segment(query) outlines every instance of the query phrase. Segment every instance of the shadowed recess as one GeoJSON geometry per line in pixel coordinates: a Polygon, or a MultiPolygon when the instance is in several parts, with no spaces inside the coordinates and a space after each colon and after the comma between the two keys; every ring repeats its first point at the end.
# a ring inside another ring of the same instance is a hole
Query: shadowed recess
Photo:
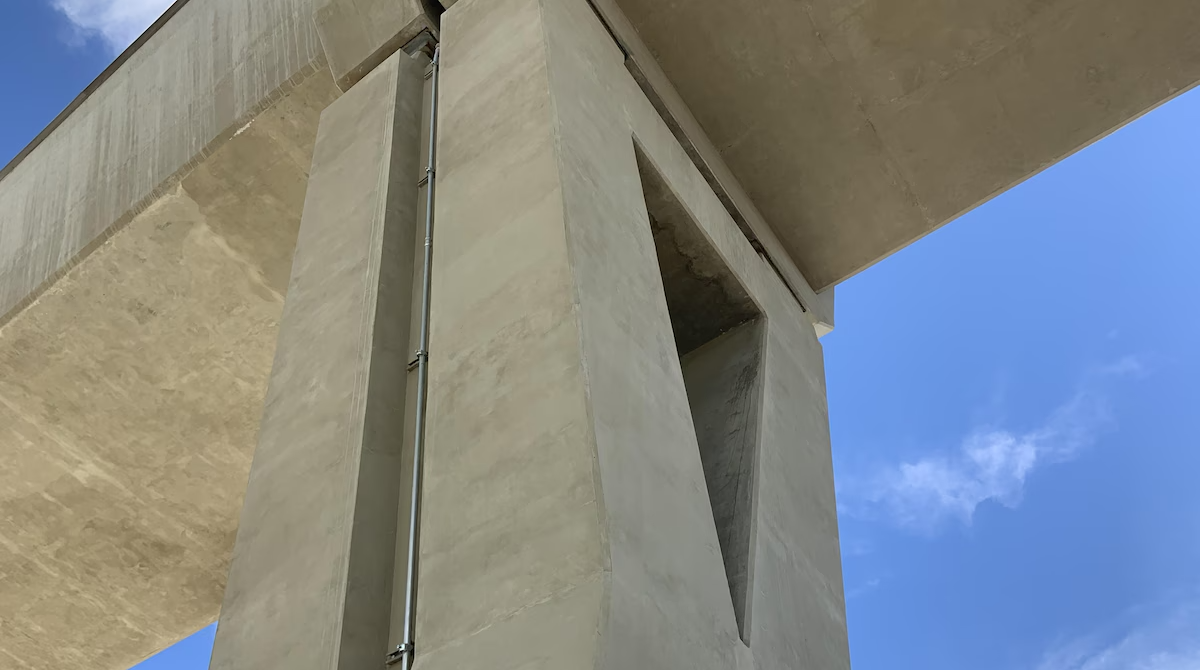
{"type": "Polygon", "coordinates": [[[683,374],[716,531],[722,553],[734,611],[742,639],[748,643],[753,560],[755,491],[761,399],[764,323],[761,311],[663,180],[639,151],[638,163],[672,327],[683,374]]]}

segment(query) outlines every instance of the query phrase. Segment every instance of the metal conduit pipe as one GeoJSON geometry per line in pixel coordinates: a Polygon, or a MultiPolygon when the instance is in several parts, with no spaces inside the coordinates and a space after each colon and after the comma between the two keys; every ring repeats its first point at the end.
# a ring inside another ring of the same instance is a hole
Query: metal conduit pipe
{"type": "Polygon", "coordinates": [[[417,569],[419,549],[419,530],[428,379],[432,254],[435,190],[435,176],[440,48],[436,45],[432,58],[430,108],[427,163],[424,180],[427,184],[420,334],[416,358],[418,373],[412,464],[412,472],[405,602],[403,625],[403,642],[385,659],[388,666],[399,664],[402,670],[411,670],[414,656],[415,601],[417,585],[417,569]]]}

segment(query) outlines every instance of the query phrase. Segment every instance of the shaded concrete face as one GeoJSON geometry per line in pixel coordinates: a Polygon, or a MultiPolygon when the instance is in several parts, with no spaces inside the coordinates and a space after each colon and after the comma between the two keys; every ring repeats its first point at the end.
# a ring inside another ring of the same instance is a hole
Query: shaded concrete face
{"type": "Polygon", "coordinates": [[[753,560],[759,428],[762,412],[763,323],[756,320],[741,325],[682,357],[681,362],[715,524],[721,548],[732,601],[743,641],[749,644],[750,621],[753,575],[753,560]]]}
{"type": "Polygon", "coordinates": [[[654,0],[616,0],[815,289],[833,285],[1200,80],[1200,15],[1192,0],[1167,0],[1150,4],[1135,0],[849,0],[766,0],[752,4],[712,1],[665,3],[654,0]]]}
{"type": "Polygon", "coordinates": [[[673,333],[679,354],[685,355],[722,334],[760,316],[759,308],[694,223],[686,210],[668,189],[642,152],[637,151],[638,168],[645,196],[647,210],[673,333]]]}
{"type": "Polygon", "coordinates": [[[714,520],[738,628],[744,642],[749,642],[749,620],[753,557],[754,508],[759,428],[761,417],[763,342],[764,328],[759,307],[640,149],[637,162],[673,334],[680,362],[714,520]]]}
{"type": "Polygon", "coordinates": [[[275,344],[319,113],[338,94],[327,75],[301,82],[107,241],[0,329],[0,630],[0,667],[28,668],[87,667],[122,670],[216,619],[220,604],[275,344]]]}
{"type": "Polygon", "coordinates": [[[732,173],[691,112],[628,20],[612,0],[591,0],[591,4],[626,55],[625,63],[628,70],[725,207],[739,228],[779,274],[788,288],[802,305],[820,336],[833,330],[834,318],[832,301],[824,300],[816,294],[778,238],[732,173]]]}
{"type": "Polygon", "coordinates": [[[430,430],[417,623],[417,668],[760,668],[849,667],[821,351],[813,328],[780,277],[760,258],[626,69],[622,54],[584,0],[462,0],[443,15],[444,88],[435,252],[430,430]],[[753,602],[747,604],[750,648],[741,639],[709,492],[634,143],[714,252],[766,317],[753,567],[753,602]]]}
{"type": "Polygon", "coordinates": [[[418,141],[424,66],[400,51],[322,113],[289,288],[253,467],[251,471],[211,666],[215,670],[279,667],[320,670],[379,667],[387,650],[403,451],[415,232],[417,228],[418,141]]]}

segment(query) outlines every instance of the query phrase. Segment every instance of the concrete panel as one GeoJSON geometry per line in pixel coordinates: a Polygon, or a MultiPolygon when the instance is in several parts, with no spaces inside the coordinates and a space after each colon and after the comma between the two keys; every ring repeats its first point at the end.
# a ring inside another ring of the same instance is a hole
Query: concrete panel
{"type": "Polygon", "coordinates": [[[698,670],[733,667],[738,634],[692,421],[637,164],[628,107],[641,103],[658,119],[624,67],[623,56],[586,2],[544,2],[550,78],[557,115],[566,230],[580,315],[582,351],[588,375],[589,413],[594,426],[599,477],[605,507],[611,569],[611,587],[597,668],[653,667],[698,670]]]}
{"type": "Polygon", "coordinates": [[[423,67],[399,52],[326,110],[321,119],[297,247],[266,404],[240,524],[211,667],[215,670],[274,667],[323,669],[372,667],[381,664],[387,649],[404,424],[403,420],[411,309],[423,67]]]}
{"type": "Polygon", "coordinates": [[[562,188],[540,8],[537,0],[483,0],[460,3],[443,16],[442,81],[433,293],[429,425],[416,635],[417,669],[521,668],[555,670],[593,667],[603,608],[607,560],[604,548],[603,508],[595,479],[595,457],[563,215],[562,188]]]}
{"type": "Polygon", "coordinates": [[[752,3],[708,1],[665,3],[652,0],[616,0],[815,290],[831,286],[1200,81],[1200,14],[1191,0],[1168,0],[1148,4],[1137,0],[919,0],[763,0],[752,3]]]}
{"type": "Polygon", "coordinates": [[[315,11],[314,20],[330,69],[339,88],[345,92],[364,76],[422,32],[427,31],[436,36],[438,9],[428,0],[326,0],[327,4],[315,11]]]}
{"type": "Polygon", "coordinates": [[[597,20],[581,2],[546,2],[552,85],[559,115],[563,171],[575,175],[564,195],[576,279],[601,479],[611,540],[612,586],[601,663],[613,667],[731,667],[751,660],[756,668],[849,667],[820,345],[801,308],[778,276],[754,250],[669,129],[635,85],[597,20]],[[707,519],[706,488],[679,364],[666,328],[664,302],[646,274],[653,246],[628,139],[630,133],[642,155],[768,318],[757,523],[779,531],[756,539],[750,655],[740,641],[711,517],[707,519]],[[774,370],[772,352],[782,345],[797,353],[774,370]],[[799,490],[809,497],[800,506],[790,492],[799,490]],[[767,477],[768,459],[778,475],[767,477]]]}
{"type": "Polygon", "coordinates": [[[828,668],[847,670],[850,666],[822,349],[813,333],[778,321],[769,324],[764,367],[764,407],[759,461],[752,628],[753,651],[757,670],[790,670],[796,668],[828,668]]]}
{"type": "Polygon", "coordinates": [[[170,190],[172,180],[186,173],[282,95],[325,65],[311,15],[320,0],[191,0],[116,69],[25,157],[4,170],[0,179],[0,321],[11,317],[14,311],[98,243],[98,239],[170,190]]]}
{"type": "Polygon", "coordinates": [[[664,124],[633,95],[622,99],[636,138],[650,166],[694,221],[767,316],[761,430],[757,471],[753,581],[748,634],[753,647],[734,646],[738,667],[777,670],[797,668],[849,668],[849,662],[822,354],[815,332],[778,276],[758,257],[664,124]]]}
{"type": "Polygon", "coordinates": [[[743,641],[750,643],[749,635],[754,561],[756,492],[760,426],[762,414],[762,374],[764,331],[762,323],[756,320],[731,330],[682,358],[681,363],[730,591],[743,641]]]}

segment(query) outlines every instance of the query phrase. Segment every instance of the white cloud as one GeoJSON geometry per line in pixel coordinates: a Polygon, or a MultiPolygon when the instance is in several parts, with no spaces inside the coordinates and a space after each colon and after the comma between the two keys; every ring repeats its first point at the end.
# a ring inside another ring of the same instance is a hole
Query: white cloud
{"type": "Polygon", "coordinates": [[[978,506],[989,500],[1014,509],[1022,500],[1026,481],[1034,472],[1049,465],[1072,460],[1093,444],[1100,433],[1112,424],[1107,400],[1099,389],[1102,378],[1144,375],[1145,368],[1132,356],[1096,369],[1073,397],[1053,412],[1042,425],[1028,431],[1020,432],[989,426],[982,426],[970,432],[953,453],[929,455],[913,461],[880,468],[872,475],[864,477],[848,476],[839,481],[839,510],[863,519],[884,519],[906,529],[930,533],[955,520],[970,526],[978,506]]]}
{"type": "Polygon", "coordinates": [[[1193,603],[1177,607],[1165,615],[1150,618],[1146,623],[1125,630],[1116,636],[1095,634],[1078,639],[1059,646],[1045,654],[1036,670],[1200,670],[1200,606],[1193,603]]]}
{"type": "Polygon", "coordinates": [[[873,578],[854,588],[845,591],[845,600],[857,599],[877,589],[882,584],[882,579],[878,578],[873,578]]]}
{"type": "Polygon", "coordinates": [[[1131,356],[1127,356],[1107,365],[1102,366],[1097,369],[1098,376],[1128,376],[1141,377],[1145,376],[1148,372],[1147,366],[1139,357],[1131,356]]]}
{"type": "Polygon", "coordinates": [[[128,46],[158,18],[172,4],[173,0],[50,0],[50,4],[67,18],[80,34],[87,37],[98,36],[115,52],[119,52],[128,46]]]}
{"type": "Polygon", "coordinates": [[[871,554],[875,549],[874,543],[868,539],[859,537],[855,538],[847,536],[843,536],[840,543],[842,556],[859,557],[871,554]]]}

